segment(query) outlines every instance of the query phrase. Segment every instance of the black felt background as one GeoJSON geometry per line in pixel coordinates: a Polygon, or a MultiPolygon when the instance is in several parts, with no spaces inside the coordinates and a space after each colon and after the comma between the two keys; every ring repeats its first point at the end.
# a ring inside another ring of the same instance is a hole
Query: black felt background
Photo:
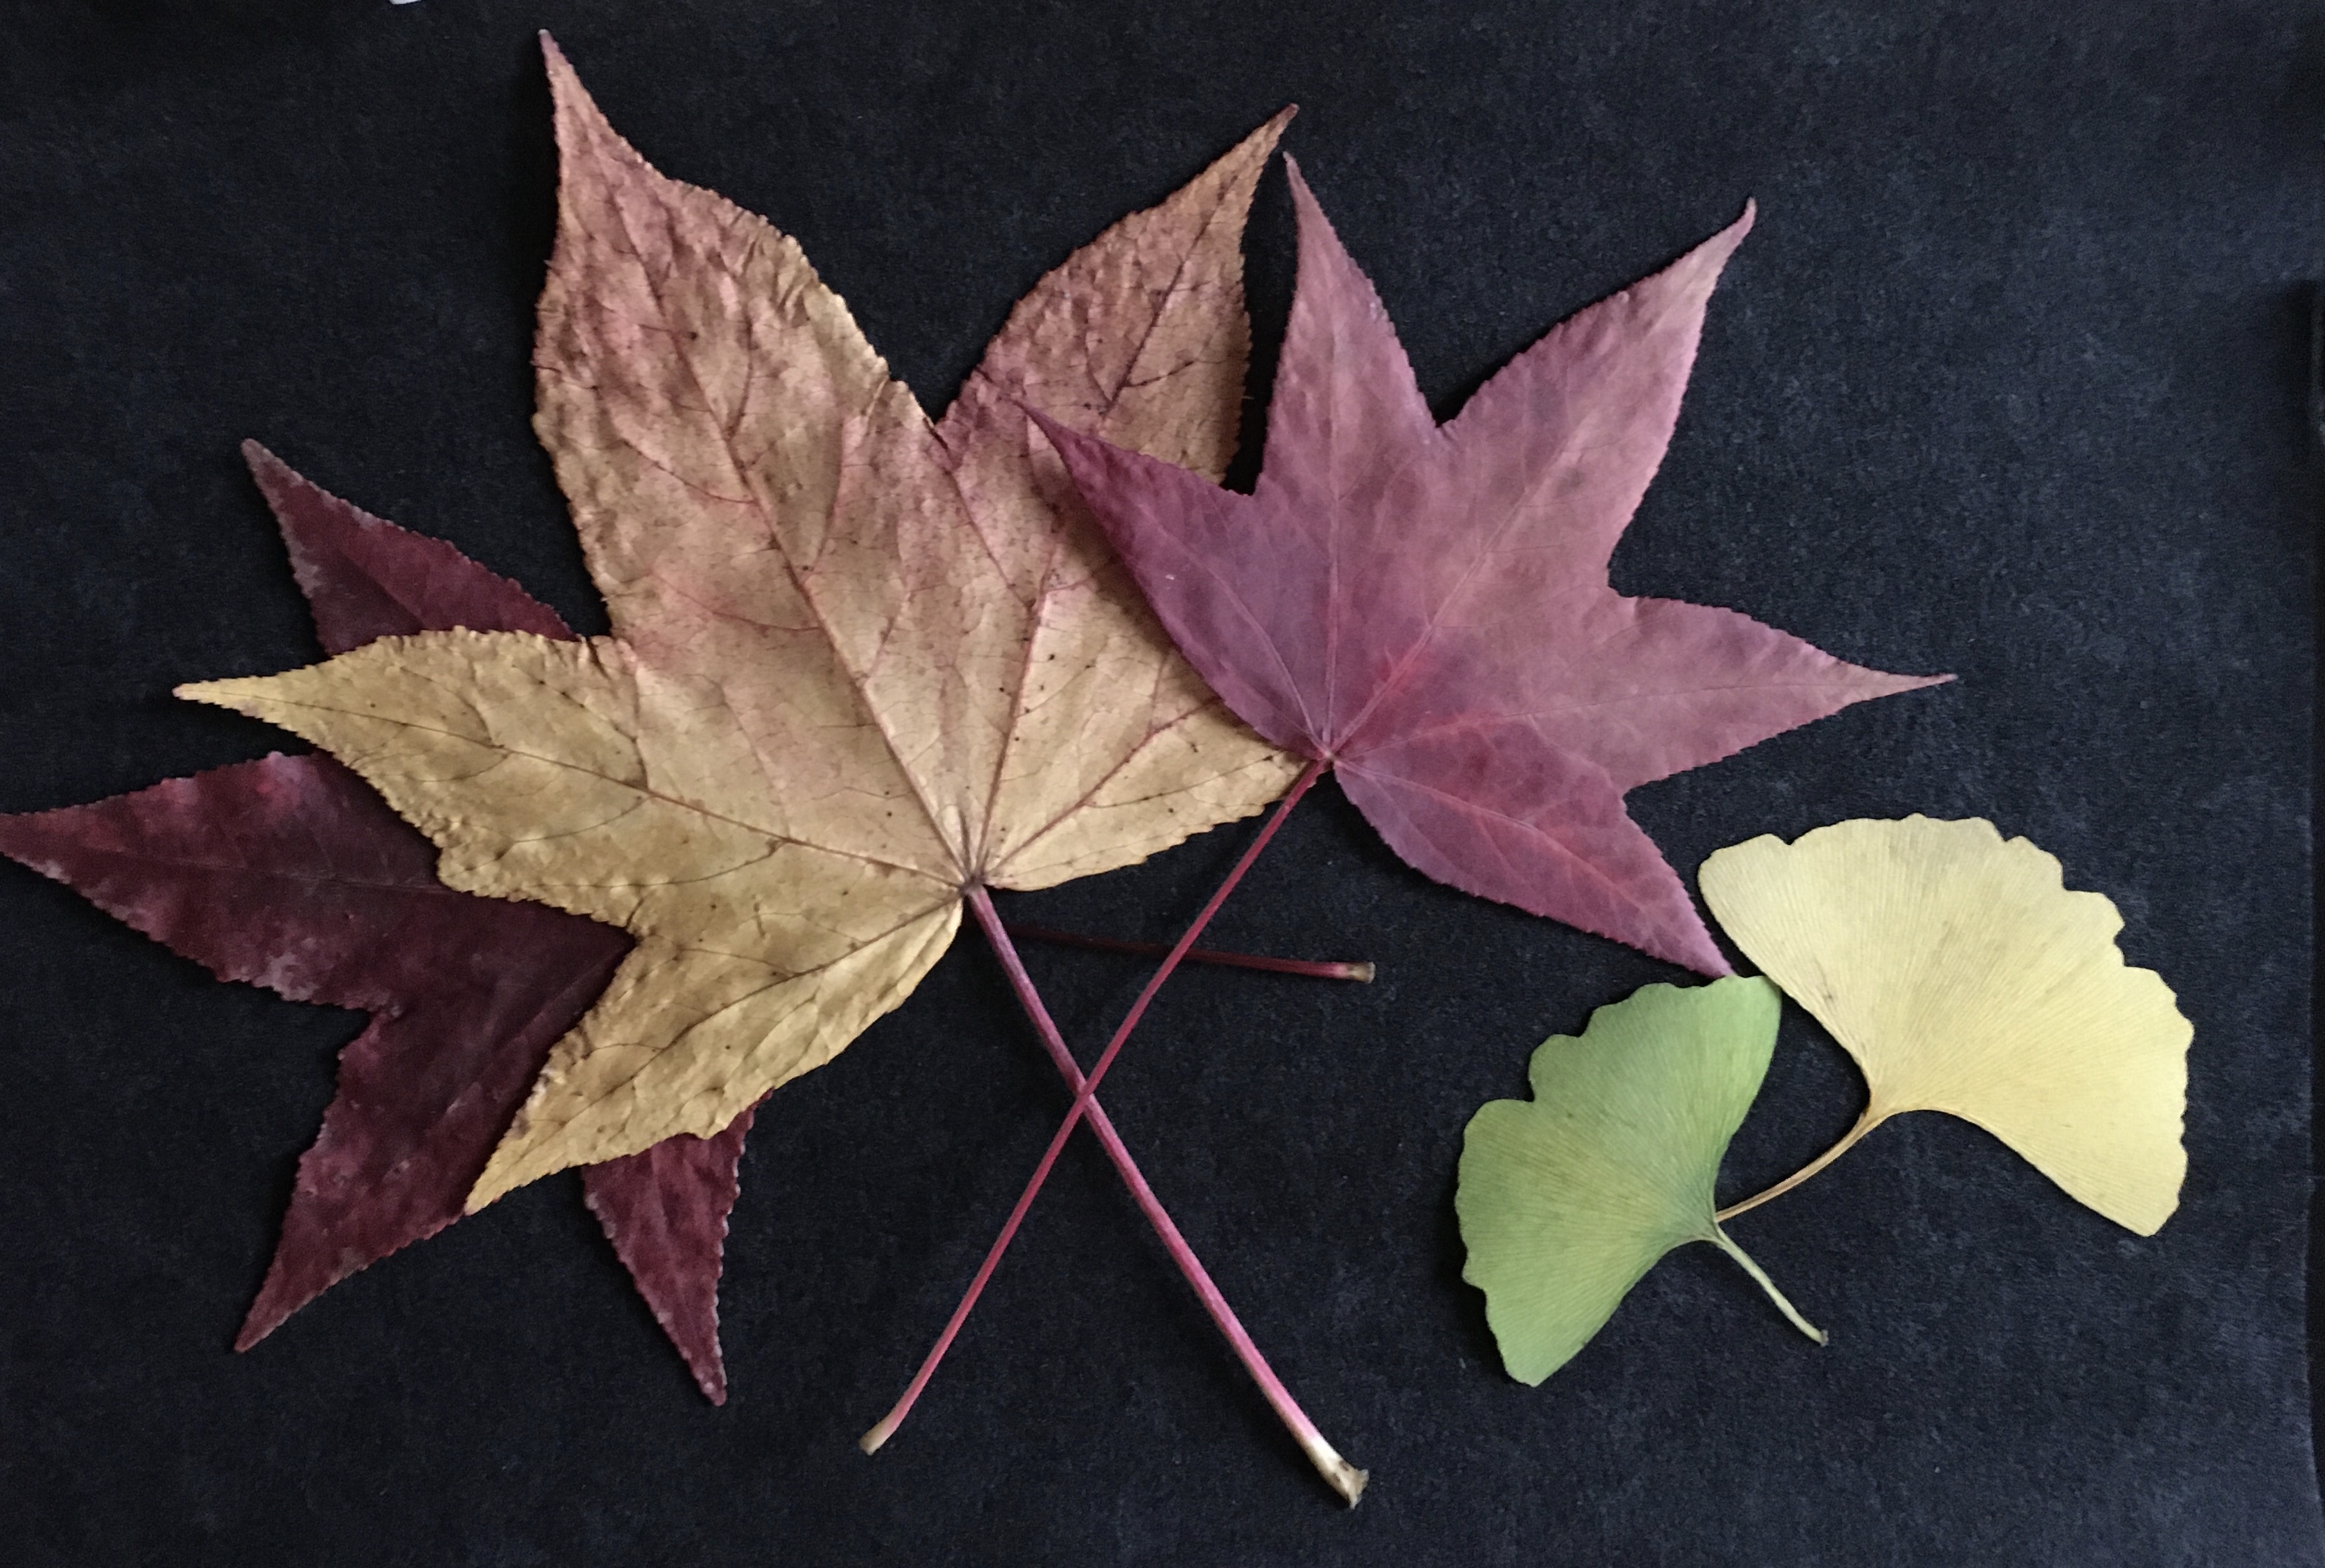
{"type": "MultiPolygon", "coordinates": [[[[1861,815],[1986,815],[2119,903],[2131,961],[2162,970],[2195,1022],[2183,1208],[2149,1241],[2085,1212],[1981,1132],[1931,1116],[1901,1122],[1736,1232],[1835,1342],[1813,1351],[1708,1249],[1672,1257],[1573,1365],[1534,1391],[1503,1375],[1461,1267],[1450,1194],[1462,1122],[1482,1100],[1522,1092],[1529,1047],[1669,970],[1622,948],[1437,887],[1400,865],[1329,786],[1300,810],[1216,928],[1223,945],[1382,963],[1372,988],[1191,971],[1171,985],[1106,1092],[1120,1126],[1276,1366],[1374,1487],[1355,1515],[1336,1508],[1238,1372],[1091,1148],[1078,1144],[913,1422],[876,1460],[855,1451],[949,1308],[1064,1102],[985,953],[966,938],[905,1008],[766,1108],[751,1142],[723,1296],[733,1402],[703,1404],[561,1177],[334,1289],[249,1356],[227,1351],[355,1019],[218,983],[27,872],[0,880],[0,1560],[42,1563],[2319,1563],[2302,1334],[2308,1083],[2311,540],[2320,497],[2302,414],[2325,30],[2293,4],[1482,5],[497,3],[10,4],[0,46],[0,810],[79,802],[282,744],[265,727],[168,698],[179,679],[283,669],[314,654],[288,569],[234,446],[255,434],[324,484],[516,575],[587,630],[603,626],[528,419],[530,314],[550,240],[554,169],[533,28],[551,26],[616,125],[668,172],[718,189],[796,234],[906,380],[941,404],[1017,294],[1077,243],[1170,189],[1286,100],[1303,106],[1288,142],[1385,298],[1441,411],[1549,325],[1761,203],[1762,219],[1721,286],[1675,445],[1615,564],[1619,587],[1739,607],[1855,660],[1961,681],[1866,707],[1632,796],[1632,809],[1685,873],[1720,844],[1861,815]]],[[[1739,1194],[1792,1167],[1848,1124],[1860,1090],[1836,1047],[1795,1011],[1725,1182],[1739,1194]]],[[[1122,936],[1169,936],[1246,841],[1242,826],[1011,909],[1122,936]]],[[[1033,962],[1071,1038],[1100,1038],[1140,976],[1132,961],[1040,952],[1033,962]]],[[[1272,173],[1250,238],[1262,401],[1291,278],[1288,201],[1272,173]]]]}

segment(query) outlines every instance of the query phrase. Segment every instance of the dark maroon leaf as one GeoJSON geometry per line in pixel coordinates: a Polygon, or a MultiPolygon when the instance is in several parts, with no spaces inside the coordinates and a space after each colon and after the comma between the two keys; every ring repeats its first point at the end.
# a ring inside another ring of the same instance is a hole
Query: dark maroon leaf
{"type": "Polygon", "coordinates": [[[738,1162],[756,1105],[709,1139],[678,1135],[633,1155],[582,1168],[585,1197],[657,1318],[714,1404],[725,1403],[726,1383],[718,1331],[717,1296],[728,1218],[739,1192],[738,1162]]]}
{"type": "Polygon", "coordinates": [[[567,641],[574,635],[553,609],[442,540],[414,533],[354,506],[304,479],[255,439],[243,444],[245,458],[280,524],[295,577],[310,604],[320,644],[334,656],[383,637],[451,629],[526,632],[567,641]]]}
{"type": "MultiPolygon", "coordinates": [[[[366,1010],[372,1021],[341,1055],[338,1085],[316,1142],[302,1158],[279,1247],[236,1346],[246,1350],[330,1284],[459,1219],[467,1194],[556,1040],[589,1008],[632,944],[625,933],[545,906],[458,894],[437,881],[435,848],[352,773],[329,758],[271,756],[97,803],[0,819],[0,851],[72,887],[116,917],[225,978],[262,985],[289,998],[366,1010]]],[[[556,613],[450,547],[371,516],[310,484],[253,441],[244,451],[278,519],[324,647],[336,654],[375,638],[457,626],[572,636],[556,613]]],[[[725,1383],[717,1335],[716,1291],[747,1114],[715,1139],[681,1138],[584,1172],[585,1194],[621,1259],[709,1397],[723,1402],[725,1383]]]]}
{"type": "Polygon", "coordinates": [[[473,898],[445,888],[434,875],[436,851],[348,770],[325,758],[273,755],[92,804],[0,819],[0,851],[69,886],[127,924],[225,978],[262,985],[291,999],[366,1010],[372,1021],[341,1054],[338,1084],[316,1142],[302,1158],[277,1252],[236,1345],[246,1350],[321,1290],[384,1255],[448,1226],[551,1046],[595,998],[631,944],[623,933],[540,906],[473,898]]]}

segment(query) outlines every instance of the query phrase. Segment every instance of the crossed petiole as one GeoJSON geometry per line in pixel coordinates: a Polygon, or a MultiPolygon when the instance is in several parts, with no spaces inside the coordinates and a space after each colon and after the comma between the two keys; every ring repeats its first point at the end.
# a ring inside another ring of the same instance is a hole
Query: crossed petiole
{"type": "MultiPolygon", "coordinates": [[[[1162,984],[1182,961],[1198,955],[1193,944],[1294,806],[1325,770],[1325,761],[1311,762],[1145,984],[1090,1072],[1082,1074],[1023,964],[1011,936],[982,887],[968,890],[968,900],[1053,1064],[1075,1093],[1074,1101],[952,1315],[895,1407],[860,1440],[866,1453],[875,1452],[893,1435],[929,1382],[1008,1247],[1076,1126],[1087,1119],[1101,1146],[1172,1259],[1268,1401],[1322,1477],[1353,1507],[1366,1485],[1366,1472],[1349,1465],[1319,1432],[1274,1372],[1144,1178],[1095,1096],[1098,1085],[1162,984]]],[[[1370,964],[1316,964],[1202,953],[1203,961],[1344,978],[1371,979],[1370,964]]],[[[1085,939],[1083,945],[1142,950],[1147,945],[1085,939]]],[[[1028,932],[1049,939],[1056,934],[1028,932]]]]}

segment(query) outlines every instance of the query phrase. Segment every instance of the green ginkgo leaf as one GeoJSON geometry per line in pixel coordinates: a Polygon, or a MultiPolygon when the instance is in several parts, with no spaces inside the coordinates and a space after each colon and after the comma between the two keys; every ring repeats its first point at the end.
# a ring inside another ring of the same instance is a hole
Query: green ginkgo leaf
{"type": "Polygon", "coordinates": [[[1535,1386],[1570,1360],[1609,1318],[1624,1296],[1666,1252],[1691,1241],[1709,1242],[1737,1260],[1803,1334],[1825,1341],[1715,1222],[1714,1185],[1722,1155],[1755,1095],[1770,1063],[1779,1012],[1779,992],[1762,978],[1734,978],[1688,989],[1655,983],[1594,1013],[1581,1037],[1552,1037],[1534,1052],[1529,1071],[1533,1100],[1488,1102],[1468,1124],[1456,1204],[1468,1257],[1463,1277],[1486,1292],[1488,1321],[1512,1377],[1535,1386]]]}

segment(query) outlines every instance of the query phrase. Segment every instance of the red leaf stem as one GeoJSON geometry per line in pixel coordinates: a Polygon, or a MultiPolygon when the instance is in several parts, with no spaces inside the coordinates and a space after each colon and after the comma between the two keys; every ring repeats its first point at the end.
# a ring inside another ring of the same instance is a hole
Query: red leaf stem
{"type": "MultiPolygon", "coordinates": [[[[898,1403],[860,1441],[866,1453],[875,1452],[901,1425],[942,1360],[1010,1243],[1075,1128],[1091,1112],[1097,1088],[1154,996],[1298,802],[1330,764],[1320,757],[1309,764],[1251,844],[1147,982],[1096,1064],[1078,1087],[1073,1102],[955,1311],[898,1403]]],[[[1367,1474],[1348,1464],[1301,1416],[1294,1425],[1290,1413],[1297,1413],[1287,1394],[1278,1409],[1320,1473],[1353,1507],[1362,1493],[1367,1474]]]]}
{"type": "MultiPolygon", "coordinates": [[[[1092,1098],[1086,1113],[1089,1125],[1139,1206],[1190,1287],[1281,1420],[1329,1481],[1355,1500],[1343,1479],[1352,1473],[1355,1491],[1362,1490],[1363,1472],[1351,1472],[1277,1377],[1140,1171],[1101,1106],[1092,1098]]],[[[1061,1076],[1079,1093],[1086,1081],[1033,984],[1011,938],[1024,929],[1004,927],[983,888],[970,890],[968,899],[1004,969],[1019,1001],[1061,1076]]],[[[875,1450],[895,1428],[885,1421],[863,1440],[867,1453],[875,1450]]],[[[1168,951],[1161,945],[1152,945],[1155,952],[1168,951]]]]}
{"type": "MultiPolygon", "coordinates": [[[[1192,947],[1183,956],[1185,962],[1235,967],[1318,978],[1368,982],[1376,978],[1376,969],[1372,962],[1310,961],[1249,955],[1192,947]]],[[[1011,923],[1005,927],[1008,936],[1097,951],[1153,956],[1168,955],[1169,944],[1097,936],[1050,927],[1011,923]]]]}

